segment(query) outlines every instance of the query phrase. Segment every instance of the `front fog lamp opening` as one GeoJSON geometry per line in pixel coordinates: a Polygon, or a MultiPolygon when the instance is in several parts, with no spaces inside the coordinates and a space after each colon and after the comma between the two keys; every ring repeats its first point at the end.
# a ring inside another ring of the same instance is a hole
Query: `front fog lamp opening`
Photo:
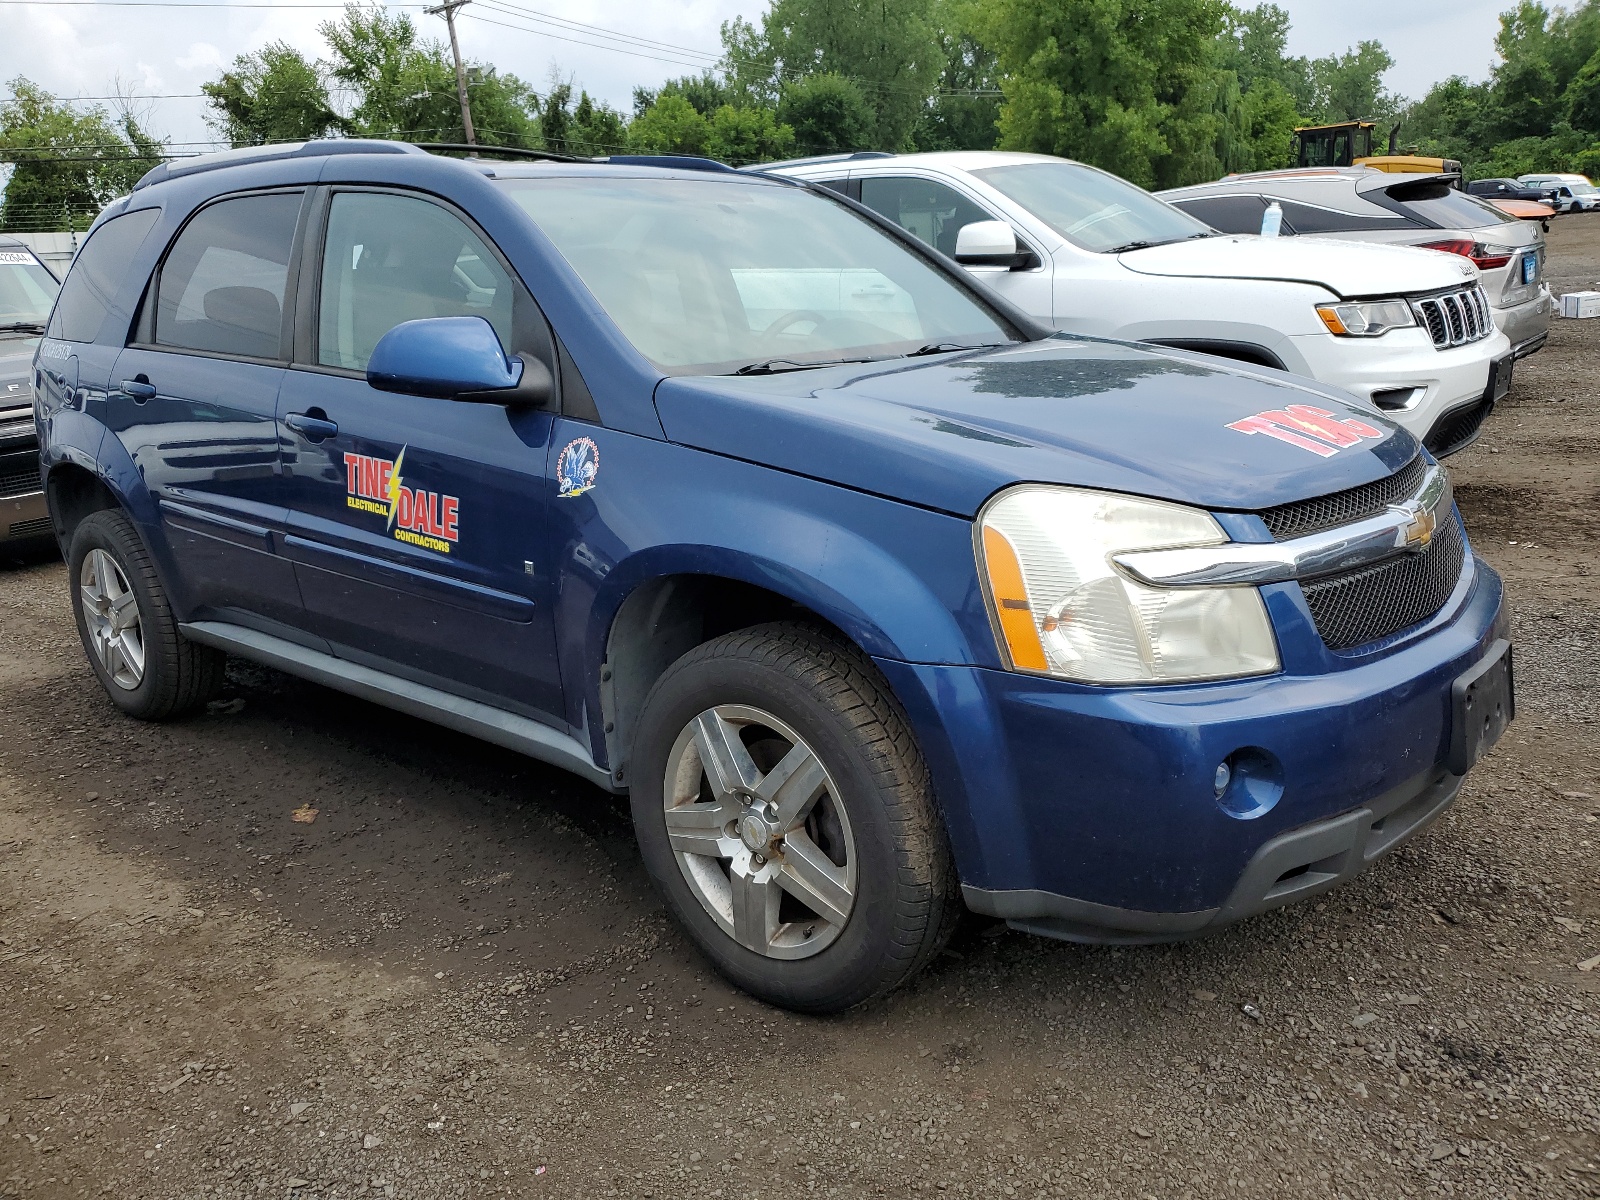
{"type": "Polygon", "coordinates": [[[1415,326],[1416,319],[1409,304],[1402,300],[1382,300],[1353,302],[1317,306],[1316,311],[1328,331],[1336,336],[1361,337],[1377,337],[1394,329],[1415,326]]]}
{"type": "Polygon", "coordinates": [[[1027,485],[1001,494],[981,514],[978,544],[984,581],[998,637],[1010,668],[1093,684],[1124,684],[1193,682],[1271,673],[1280,666],[1276,644],[1259,590],[1251,587],[1157,588],[1133,580],[1114,565],[1111,557],[1127,551],[1225,544],[1227,539],[1211,514],[1184,505],[1073,488],[1027,485]]]}
{"type": "Polygon", "coordinates": [[[1275,755],[1260,747],[1244,747],[1232,753],[1217,766],[1213,782],[1216,803],[1228,816],[1241,820],[1251,820],[1266,814],[1280,801],[1284,790],[1282,765],[1275,755]]]}

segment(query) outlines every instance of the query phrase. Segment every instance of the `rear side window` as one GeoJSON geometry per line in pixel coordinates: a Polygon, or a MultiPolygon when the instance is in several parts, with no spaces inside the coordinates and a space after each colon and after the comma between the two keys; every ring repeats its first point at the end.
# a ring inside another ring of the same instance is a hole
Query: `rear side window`
{"type": "Polygon", "coordinates": [[[1363,201],[1358,201],[1364,212],[1353,212],[1289,200],[1280,199],[1286,228],[1300,235],[1322,235],[1375,230],[1404,229],[1409,223],[1402,214],[1386,212],[1363,201]]]}
{"type": "Polygon", "coordinates": [[[1386,189],[1387,197],[1409,212],[1418,216],[1429,225],[1446,229],[1467,229],[1503,223],[1515,224],[1518,220],[1478,197],[1471,196],[1445,183],[1430,180],[1393,186],[1386,189]]]}
{"type": "Polygon", "coordinates": [[[334,195],[329,214],[322,269],[319,314],[318,360],[322,365],[358,370],[364,369],[378,340],[393,327],[408,320],[449,316],[482,316],[494,327],[504,347],[512,348],[512,323],[515,289],[510,277],[483,241],[459,218],[427,200],[382,193],[343,193],[334,195]]]}
{"type": "Polygon", "coordinates": [[[1174,205],[1220,232],[1231,234],[1255,234],[1260,232],[1266,204],[1262,197],[1255,195],[1230,195],[1173,200],[1174,205]]]}
{"type": "Polygon", "coordinates": [[[113,218],[95,230],[78,254],[63,286],[50,323],[48,336],[65,341],[90,342],[95,338],[119,287],[123,284],[137,250],[157,219],[158,209],[142,209],[113,218]]]}
{"type": "Polygon", "coordinates": [[[161,271],[156,307],[155,342],[161,346],[210,352],[239,358],[281,359],[284,296],[292,244],[302,196],[297,192],[238,197],[210,205],[191,220],[174,244],[161,271]]]}

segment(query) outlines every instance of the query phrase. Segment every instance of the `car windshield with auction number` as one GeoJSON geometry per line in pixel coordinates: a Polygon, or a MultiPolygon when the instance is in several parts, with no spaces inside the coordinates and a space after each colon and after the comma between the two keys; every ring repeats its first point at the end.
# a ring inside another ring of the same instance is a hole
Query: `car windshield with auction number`
{"type": "Polygon", "coordinates": [[[97,220],[66,281],[34,363],[49,514],[69,560],[70,598],[90,665],[116,707],[139,719],[169,719],[205,702],[234,654],[521,751],[628,798],[644,863],[667,905],[708,960],[744,990],[798,1011],[835,1012],[896,987],[934,957],[965,909],[1044,935],[1096,943],[1192,937],[1336,886],[1435,820],[1512,716],[1512,661],[1499,577],[1470,550],[1445,473],[1411,434],[1333,389],[1190,352],[1054,333],[991,295],[910,233],[825,189],[694,161],[524,162],[445,159],[402,144],[346,140],[244,150],[160,165],[97,220]]]}

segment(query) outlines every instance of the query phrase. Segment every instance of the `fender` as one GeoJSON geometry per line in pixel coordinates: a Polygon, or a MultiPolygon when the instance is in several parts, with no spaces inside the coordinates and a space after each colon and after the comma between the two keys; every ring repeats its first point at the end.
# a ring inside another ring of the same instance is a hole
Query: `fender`
{"type": "Polygon", "coordinates": [[[600,677],[610,631],[625,600],[640,586],[671,575],[718,576],[773,592],[833,623],[869,656],[896,661],[999,665],[991,627],[978,585],[970,521],[686,447],[562,420],[555,431],[555,446],[579,432],[597,442],[602,468],[586,495],[552,500],[557,590],[558,651],[571,728],[589,730],[598,762],[602,757],[600,677]]]}

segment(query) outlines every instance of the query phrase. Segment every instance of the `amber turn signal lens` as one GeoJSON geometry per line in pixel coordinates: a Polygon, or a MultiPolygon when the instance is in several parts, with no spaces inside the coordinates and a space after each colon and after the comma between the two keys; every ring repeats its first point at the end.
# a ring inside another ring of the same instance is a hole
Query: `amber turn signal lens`
{"type": "Polygon", "coordinates": [[[1316,311],[1329,332],[1337,336],[1345,336],[1348,331],[1333,307],[1318,306],[1316,311]]]}
{"type": "Polygon", "coordinates": [[[1005,535],[993,527],[984,527],[983,532],[985,562],[992,598],[1011,665],[1017,669],[1045,671],[1048,665],[1035,623],[1017,554],[1005,535]]]}

